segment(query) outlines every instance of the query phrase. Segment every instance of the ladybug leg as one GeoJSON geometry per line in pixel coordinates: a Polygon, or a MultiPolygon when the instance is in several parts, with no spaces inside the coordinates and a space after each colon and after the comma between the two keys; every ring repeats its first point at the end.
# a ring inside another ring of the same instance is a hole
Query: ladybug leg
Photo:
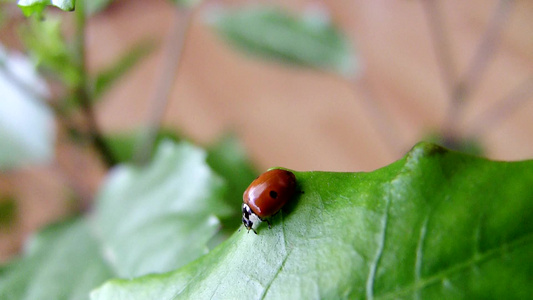
{"type": "Polygon", "coordinates": [[[265,220],[267,223],[270,230],[271,228],[271,224],[270,220],[266,219],[265,220]]]}

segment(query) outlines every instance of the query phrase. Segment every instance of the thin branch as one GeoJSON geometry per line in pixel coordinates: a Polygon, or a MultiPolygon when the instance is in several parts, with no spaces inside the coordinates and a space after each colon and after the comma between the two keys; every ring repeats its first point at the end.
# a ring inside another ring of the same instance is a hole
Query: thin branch
{"type": "Polygon", "coordinates": [[[445,30],[444,20],[440,8],[436,2],[436,0],[422,0],[422,2],[427,19],[431,32],[433,47],[437,58],[442,80],[445,86],[446,93],[451,100],[453,97],[453,92],[456,82],[456,78],[455,61],[452,54],[450,42],[446,33],[445,30]]]}
{"type": "Polygon", "coordinates": [[[495,105],[477,118],[470,127],[469,135],[474,136],[481,136],[487,133],[489,130],[502,122],[528,101],[532,100],[533,92],[533,75],[530,75],[527,79],[501,100],[495,105]]]}
{"type": "Polygon", "coordinates": [[[177,4],[172,27],[167,37],[166,50],[163,61],[162,71],[154,94],[150,103],[153,103],[152,110],[149,114],[149,118],[145,130],[141,136],[136,148],[134,159],[138,164],[144,164],[149,160],[155,141],[160,126],[169,101],[169,97],[179,68],[185,43],[187,33],[192,20],[193,9],[184,9],[177,4]]]}
{"type": "Polygon", "coordinates": [[[444,19],[442,15],[441,10],[436,0],[422,0],[422,2],[431,32],[434,50],[437,58],[442,80],[444,84],[446,93],[449,100],[449,107],[444,120],[441,130],[443,136],[452,138],[457,135],[455,125],[456,125],[460,109],[458,100],[457,102],[455,93],[457,78],[455,66],[455,60],[452,54],[450,42],[448,36],[445,31],[444,19]]]}
{"type": "Polygon", "coordinates": [[[105,140],[97,122],[88,89],[88,84],[85,49],[85,32],[86,18],[83,0],[78,0],[76,7],[76,31],[75,50],[78,56],[78,69],[81,83],[77,86],[74,92],[80,102],[82,110],[86,119],[89,133],[89,136],[94,144],[95,147],[108,167],[111,167],[118,163],[105,140]]]}
{"type": "Polygon", "coordinates": [[[369,119],[373,121],[378,133],[380,134],[382,139],[387,145],[389,149],[392,149],[393,155],[401,154],[404,149],[400,140],[400,136],[397,131],[397,127],[392,124],[391,120],[376,100],[376,96],[371,84],[368,79],[363,75],[363,77],[353,79],[354,88],[362,92],[363,98],[361,102],[363,104],[365,112],[367,113],[369,119]]]}
{"type": "Polygon", "coordinates": [[[475,54],[465,74],[456,86],[454,92],[454,101],[463,102],[473,92],[480,82],[501,38],[501,33],[512,7],[513,0],[500,0],[489,22],[481,40],[477,47],[475,54]]]}

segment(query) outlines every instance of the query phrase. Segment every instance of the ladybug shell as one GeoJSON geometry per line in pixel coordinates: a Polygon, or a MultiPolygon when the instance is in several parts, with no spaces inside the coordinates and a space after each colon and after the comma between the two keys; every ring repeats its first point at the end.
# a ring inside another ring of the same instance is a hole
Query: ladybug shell
{"type": "Polygon", "coordinates": [[[243,202],[248,205],[255,214],[261,218],[267,218],[278,212],[295,193],[296,189],[296,179],[294,174],[289,171],[278,169],[273,169],[261,174],[258,178],[253,181],[243,194],[243,202]]]}

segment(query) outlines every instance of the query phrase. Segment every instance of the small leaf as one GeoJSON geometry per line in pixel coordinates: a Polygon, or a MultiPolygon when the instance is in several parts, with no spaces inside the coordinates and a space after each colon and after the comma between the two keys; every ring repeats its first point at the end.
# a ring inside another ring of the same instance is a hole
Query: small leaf
{"type": "Polygon", "coordinates": [[[227,135],[222,138],[216,143],[208,148],[207,163],[216,173],[224,178],[228,186],[224,199],[228,206],[232,208],[232,212],[228,217],[221,220],[227,230],[233,231],[242,224],[241,217],[242,212],[241,207],[244,192],[248,186],[259,174],[253,167],[246,154],[244,149],[235,136],[231,135],[227,135]]]}
{"type": "Polygon", "coordinates": [[[41,14],[44,9],[48,6],[55,6],[65,11],[73,11],[75,7],[75,0],[18,0],[18,5],[26,16],[29,16],[33,14],[41,14]]]}
{"type": "Polygon", "coordinates": [[[54,157],[55,127],[53,113],[40,98],[48,92],[45,82],[39,77],[31,63],[24,56],[12,53],[8,53],[0,46],[0,90],[2,94],[0,105],[0,169],[8,169],[34,163],[47,163],[54,157]]]}
{"type": "MultiPolygon", "coordinates": [[[[121,133],[111,134],[105,137],[106,142],[113,153],[113,156],[120,162],[124,163],[131,162],[134,156],[139,137],[139,132],[123,132],[121,133]]],[[[174,131],[169,129],[161,128],[156,136],[154,144],[157,145],[153,148],[157,150],[157,147],[162,141],[167,140],[171,140],[177,142],[181,140],[180,135],[174,131]]]]}
{"type": "Polygon", "coordinates": [[[362,299],[447,299],[454,298],[477,299],[524,299],[533,294],[533,221],[533,161],[513,162],[495,162],[450,151],[434,145],[422,143],[418,145],[404,158],[384,168],[368,173],[295,172],[302,194],[291,201],[273,219],[272,229],[260,227],[257,235],[241,231],[203,257],[174,272],[128,280],[111,280],[91,294],[91,299],[208,299],[214,297],[224,299],[362,299]]]}
{"type": "Polygon", "coordinates": [[[189,8],[194,7],[202,3],[202,0],[170,0],[177,5],[185,8],[189,8]]]}
{"type": "Polygon", "coordinates": [[[17,207],[17,203],[13,197],[9,196],[3,196],[1,197],[0,198],[0,229],[3,227],[8,227],[13,224],[16,219],[17,207]]]}
{"type": "Polygon", "coordinates": [[[61,20],[53,16],[49,16],[45,19],[31,18],[28,25],[22,28],[21,33],[21,38],[29,52],[30,57],[35,63],[37,67],[56,77],[55,79],[61,80],[67,87],[73,88],[80,85],[81,80],[76,59],[61,30],[61,20]]]}
{"type": "Polygon", "coordinates": [[[98,197],[93,225],[106,253],[106,257],[120,277],[133,277],[151,273],[160,273],[175,269],[191,261],[207,252],[206,242],[218,231],[219,222],[214,213],[224,216],[229,209],[219,200],[222,196],[223,188],[223,181],[213,173],[205,163],[205,152],[186,143],[176,145],[168,141],[160,144],[154,160],[148,168],[141,168],[125,165],[114,169],[98,197]]]}
{"type": "Polygon", "coordinates": [[[148,55],[154,48],[152,43],[145,41],[143,41],[138,44],[130,48],[121,58],[108,68],[98,73],[95,79],[93,97],[98,98],[123,75],[130,70],[140,61],[148,55]]]}
{"type": "Polygon", "coordinates": [[[113,2],[113,0],[84,0],[85,9],[85,13],[88,15],[92,15],[97,13],[103,10],[113,2]]]}
{"type": "Polygon", "coordinates": [[[86,222],[80,218],[50,226],[33,237],[25,254],[22,258],[0,268],[0,299],[86,299],[88,294],[95,286],[112,277],[111,271],[100,255],[96,242],[89,232],[86,222]]]}
{"type": "Polygon", "coordinates": [[[332,24],[316,14],[305,17],[295,17],[280,9],[264,7],[253,7],[245,9],[212,11],[208,16],[208,21],[212,22],[217,31],[233,44],[239,48],[254,54],[295,64],[338,72],[346,76],[352,76],[356,71],[357,67],[353,51],[346,36],[332,24]]]}

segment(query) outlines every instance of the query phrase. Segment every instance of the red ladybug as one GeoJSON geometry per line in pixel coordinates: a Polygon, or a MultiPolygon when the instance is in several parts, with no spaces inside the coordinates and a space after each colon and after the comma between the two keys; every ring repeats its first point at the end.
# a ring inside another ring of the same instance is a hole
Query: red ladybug
{"type": "Polygon", "coordinates": [[[295,176],[292,172],[280,169],[273,169],[264,173],[254,180],[246,190],[243,195],[243,201],[242,210],[243,214],[242,221],[248,232],[252,230],[257,234],[255,229],[262,221],[266,221],[271,228],[271,223],[267,219],[275,214],[284,206],[287,201],[293,197],[296,191],[296,180],[295,176]]]}

